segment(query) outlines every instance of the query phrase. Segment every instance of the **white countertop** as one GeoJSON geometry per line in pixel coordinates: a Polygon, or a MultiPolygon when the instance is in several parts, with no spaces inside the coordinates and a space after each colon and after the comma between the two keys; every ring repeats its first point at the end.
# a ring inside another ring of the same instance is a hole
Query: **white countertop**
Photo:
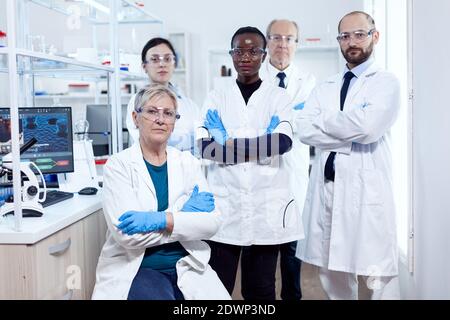
{"type": "Polygon", "coordinates": [[[22,218],[22,230],[18,232],[14,230],[15,221],[13,215],[5,217],[0,217],[0,244],[33,244],[53,234],[78,221],[103,208],[101,202],[102,197],[101,190],[95,195],[82,195],[74,194],[73,198],[54,204],[44,208],[44,213],[42,217],[34,218],[22,218]]]}

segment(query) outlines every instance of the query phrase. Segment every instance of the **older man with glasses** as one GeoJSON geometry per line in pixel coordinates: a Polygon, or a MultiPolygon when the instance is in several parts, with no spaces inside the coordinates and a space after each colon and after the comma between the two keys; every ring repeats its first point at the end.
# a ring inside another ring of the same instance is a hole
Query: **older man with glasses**
{"type": "Polygon", "coordinates": [[[344,72],[327,79],[313,90],[297,123],[301,142],[315,146],[317,151],[313,166],[304,212],[306,239],[299,242],[297,253],[302,260],[320,267],[319,276],[324,289],[330,299],[358,299],[358,275],[362,277],[371,294],[372,299],[398,299],[398,260],[396,236],[395,208],[392,181],[390,130],[396,119],[400,107],[399,80],[392,74],[375,65],[372,55],[380,36],[370,15],[357,11],[345,15],[339,23],[337,39],[346,62],[344,72]]]}
{"type": "MultiPolygon", "coordinates": [[[[315,77],[311,74],[299,69],[294,60],[299,41],[299,32],[297,24],[293,21],[287,20],[272,20],[267,28],[266,35],[268,42],[268,51],[269,55],[261,69],[261,78],[275,85],[285,89],[291,99],[294,117],[299,115],[305,102],[316,83],[315,77]]],[[[309,146],[302,144],[298,137],[298,131],[302,128],[297,128],[294,121],[294,136],[292,150],[287,156],[287,163],[291,172],[289,183],[294,196],[298,211],[297,213],[301,218],[309,179],[309,169],[310,157],[309,146]]],[[[300,280],[301,261],[295,256],[297,240],[280,245],[280,264],[282,283],[281,296],[282,300],[300,300],[302,296],[300,280]]],[[[301,230],[299,238],[304,236],[301,224],[301,230]]]]}

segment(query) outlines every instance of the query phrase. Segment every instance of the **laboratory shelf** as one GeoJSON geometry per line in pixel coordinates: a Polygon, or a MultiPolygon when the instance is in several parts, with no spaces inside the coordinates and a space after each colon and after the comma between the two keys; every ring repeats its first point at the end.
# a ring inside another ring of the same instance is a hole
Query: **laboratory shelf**
{"type": "Polygon", "coordinates": [[[114,72],[113,67],[94,64],[80,61],[70,58],[36,52],[21,49],[17,49],[16,53],[18,57],[18,73],[24,75],[32,75],[53,78],[70,78],[74,76],[78,79],[83,80],[94,80],[107,79],[107,75],[114,72]]]}
{"type": "Polygon", "coordinates": [[[129,71],[120,71],[120,76],[122,81],[144,81],[148,80],[148,76],[146,74],[127,72],[129,71]]]}
{"type": "Polygon", "coordinates": [[[298,51],[303,52],[307,51],[306,52],[312,51],[310,52],[323,51],[334,51],[339,50],[339,47],[337,46],[333,46],[315,45],[312,45],[308,46],[299,46],[297,50],[298,51]]]}
{"type": "MultiPolygon", "coordinates": [[[[37,100],[56,99],[66,100],[75,99],[84,99],[88,100],[96,98],[94,94],[87,95],[77,94],[78,95],[68,94],[63,95],[61,94],[48,94],[46,95],[41,95],[35,96],[36,101],[37,100]]],[[[126,99],[130,99],[132,96],[132,94],[123,94],[122,93],[121,98],[126,99]]],[[[104,99],[108,98],[108,94],[102,94],[97,96],[100,97],[98,98],[104,99]]]]}
{"type": "Polygon", "coordinates": [[[134,1],[122,0],[122,7],[123,8],[119,9],[118,23],[132,23],[136,24],[143,23],[150,23],[150,22],[162,24],[163,20],[159,17],[149,12],[144,8],[143,4],[140,4],[134,1]]]}
{"type": "MultiPolygon", "coordinates": [[[[31,74],[56,78],[60,77],[64,78],[68,75],[77,75],[77,78],[82,77],[92,79],[105,78],[105,73],[110,73],[114,72],[113,67],[94,64],[80,61],[70,58],[46,54],[17,48],[16,53],[18,57],[18,74],[31,74]],[[29,64],[24,61],[29,58],[29,64]]],[[[0,48],[0,68],[0,72],[7,72],[7,59],[4,58],[8,53],[8,48],[0,48]]]]}
{"type": "MultiPolygon", "coordinates": [[[[30,2],[67,16],[72,16],[76,15],[80,17],[80,19],[86,20],[95,25],[106,25],[110,23],[109,18],[110,14],[109,1],[107,0],[84,1],[72,2],[57,0],[29,0],[30,2]]],[[[157,16],[148,12],[145,8],[143,4],[132,1],[124,0],[120,0],[121,5],[118,9],[117,20],[118,24],[143,24],[154,23],[163,24],[163,20],[157,16]]]]}
{"type": "Polygon", "coordinates": [[[72,2],[57,0],[28,0],[29,2],[70,17],[77,16],[82,20],[86,20],[93,24],[97,24],[108,23],[109,15],[108,1],[106,0],[87,1],[83,2],[80,1],[76,2],[72,2]],[[90,3],[96,3],[94,4],[88,4],[90,3]]]}
{"type": "Polygon", "coordinates": [[[18,56],[28,57],[32,58],[33,62],[35,62],[35,67],[39,67],[40,64],[41,68],[37,68],[32,71],[36,71],[48,69],[61,69],[69,68],[72,66],[83,68],[96,70],[101,71],[112,72],[114,71],[113,67],[94,64],[76,60],[76,59],[59,56],[36,52],[22,49],[18,49],[16,52],[18,56]],[[50,62],[54,62],[54,65],[50,68],[44,64],[46,61],[50,62]]]}

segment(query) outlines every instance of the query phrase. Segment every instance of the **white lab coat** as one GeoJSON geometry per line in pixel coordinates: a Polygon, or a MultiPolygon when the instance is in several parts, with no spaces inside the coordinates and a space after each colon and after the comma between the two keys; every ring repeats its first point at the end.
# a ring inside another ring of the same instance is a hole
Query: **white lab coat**
{"type": "MultiPolygon", "coordinates": [[[[212,240],[233,245],[266,245],[279,244],[301,239],[301,223],[293,196],[287,183],[290,173],[286,165],[286,154],[258,162],[254,161],[233,165],[226,165],[208,161],[207,172],[207,180],[223,216],[223,223],[212,240]]],[[[238,85],[234,82],[224,89],[212,91],[205,101],[202,114],[205,118],[208,109],[217,109],[230,138],[253,138],[264,135],[273,115],[278,115],[281,122],[273,133],[282,133],[292,138],[292,109],[291,100],[284,89],[278,88],[267,82],[263,82],[258,90],[254,92],[246,105],[238,85]]],[[[209,133],[205,128],[199,127],[197,139],[209,137],[209,133]]]]}
{"type": "Polygon", "coordinates": [[[331,270],[363,275],[393,276],[398,274],[395,211],[391,172],[390,129],[396,119],[400,105],[399,82],[394,75],[382,70],[373,64],[358,78],[348,92],[343,112],[339,110],[339,105],[343,74],[338,74],[316,87],[307,102],[303,113],[297,122],[302,142],[316,146],[317,153],[313,164],[304,212],[306,238],[298,243],[297,255],[301,260],[331,270]],[[331,229],[331,235],[326,235],[324,224],[325,205],[324,196],[324,167],[330,151],[336,151],[335,166],[335,175],[331,229]],[[329,256],[324,247],[325,239],[329,237],[329,256]],[[363,103],[368,106],[362,108],[363,103]]]}
{"type": "MultiPolygon", "coordinates": [[[[286,162],[290,173],[290,185],[296,201],[299,215],[300,217],[303,211],[309,179],[310,151],[310,146],[301,143],[298,134],[298,130],[295,119],[293,123],[294,135],[292,149],[286,155],[286,162]]],[[[288,79],[286,91],[291,98],[292,105],[294,106],[306,101],[316,84],[316,79],[312,74],[305,72],[301,72],[294,63],[292,63],[285,69],[288,79]]],[[[270,59],[266,59],[260,71],[260,75],[261,79],[273,83],[273,85],[278,86],[280,80],[276,75],[281,72],[270,64],[270,59]]],[[[294,118],[298,117],[302,111],[300,110],[293,110],[294,118]]],[[[302,238],[304,237],[303,224],[301,223],[301,228],[302,238]]]]}
{"type": "Polygon", "coordinates": [[[163,244],[179,241],[187,251],[189,255],[179,260],[176,265],[178,280],[178,286],[186,300],[197,299],[230,299],[229,295],[215,272],[209,265],[210,249],[208,245],[199,239],[209,239],[217,230],[220,224],[220,213],[216,210],[210,213],[196,212],[178,212],[189,196],[197,183],[201,192],[209,189],[202,174],[199,161],[188,152],[183,152],[171,147],[167,148],[168,179],[169,191],[169,207],[167,211],[173,213],[174,221],[173,232],[153,232],[145,234],[125,235],[116,227],[119,217],[125,212],[130,210],[145,211],[157,211],[157,199],[155,189],[145,164],[139,143],[135,143],[132,147],[112,156],[105,165],[104,176],[103,208],[108,228],[107,239],[104,245],[98,262],[93,299],[127,299],[131,284],[141,264],[146,248],[163,244]]]}
{"type": "MultiPolygon", "coordinates": [[[[199,123],[200,109],[192,100],[188,98],[176,87],[171,86],[169,87],[173,90],[177,97],[178,108],[177,111],[181,117],[177,120],[169,141],[169,145],[177,148],[182,151],[193,151],[195,146],[194,138],[196,127],[197,129],[199,123]]],[[[139,140],[139,131],[136,127],[133,121],[132,114],[135,104],[135,99],[136,95],[133,95],[130,100],[127,107],[127,114],[126,123],[130,138],[130,145],[139,140]]]]}

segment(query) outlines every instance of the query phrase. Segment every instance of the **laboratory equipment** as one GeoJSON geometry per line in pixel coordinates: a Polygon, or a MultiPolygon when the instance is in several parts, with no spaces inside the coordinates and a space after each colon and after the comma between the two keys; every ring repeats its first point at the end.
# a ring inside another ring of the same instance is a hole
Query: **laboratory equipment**
{"type": "MultiPolygon", "coordinates": [[[[72,120],[71,107],[40,107],[38,108],[19,108],[19,128],[20,136],[19,138],[21,143],[33,137],[37,140],[36,144],[23,153],[21,159],[34,162],[43,174],[66,173],[74,171],[73,147],[72,120]]],[[[0,156],[11,152],[10,112],[8,108],[0,108],[0,156]]]]}
{"type": "Polygon", "coordinates": [[[75,124],[75,134],[77,138],[78,141],[84,141],[88,140],[89,123],[87,120],[79,119],[75,124]]]}
{"type": "MultiPolygon", "coordinates": [[[[23,216],[26,217],[37,217],[42,216],[43,212],[42,202],[45,201],[46,195],[46,184],[41,170],[31,161],[20,162],[20,167],[21,173],[27,178],[22,180],[21,196],[23,216]],[[39,193],[39,183],[32,169],[35,169],[40,176],[43,187],[43,193],[39,193]]],[[[12,153],[3,156],[0,176],[8,173],[12,173],[12,153]]],[[[14,202],[6,202],[0,209],[0,216],[6,215],[14,213],[14,202]]],[[[20,148],[21,155],[34,145],[38,141],[34,138],[33,138],[20,148]]]]}
{"type": "Polygon", "coordinates": [[[81,195],[95,195],[98,191],[98,189],[94,187],[86,187],[82,189],[78,192],[81,195]]]}
{"type": "MultiPolygon", "coordinates": [[[[111,105],[101,104],[91,104],[86,106],[86,119],[88,122],[91,129],[87,132],[92,140],[94,156],[100,156],[109,155],[111,152],[111,128],[112,124],[111,122],[112,116],[111,109],[111,105]]],[[[122,105],[122,128],[126,130],[127,105],[122,105]]],[[[124,138],[123,140],[125,141],[129,140],[124,138]]]]}
{"type": "Polygon", "coordinates": [[[70,192],[68,192],[57,190],[50,190],[46,192],[46,198],[44,202],[41,203],[44,208],[62,201],[73,198],[74,194],[70,192]]]}

